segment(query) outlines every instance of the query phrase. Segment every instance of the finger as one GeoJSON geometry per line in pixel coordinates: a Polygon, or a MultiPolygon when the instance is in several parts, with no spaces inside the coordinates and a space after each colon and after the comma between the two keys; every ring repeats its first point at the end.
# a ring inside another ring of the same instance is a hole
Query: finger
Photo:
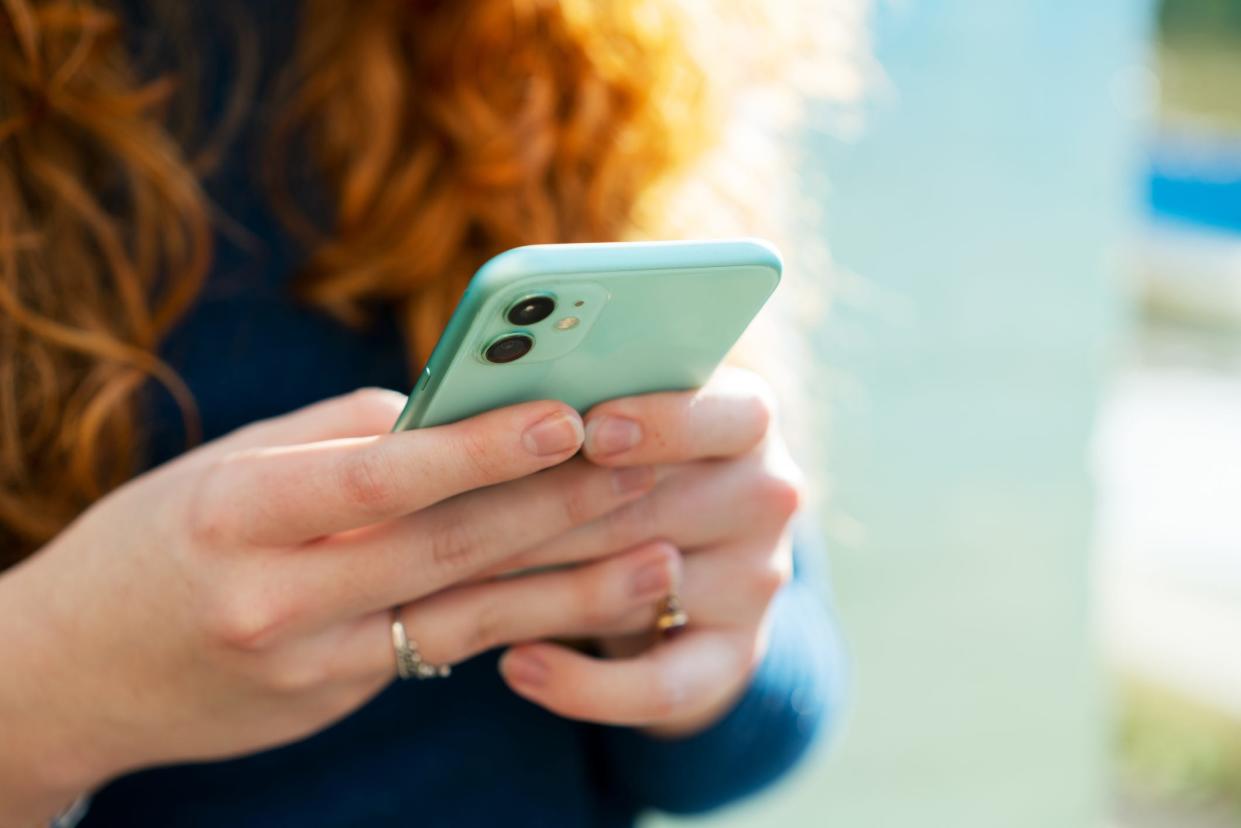
{"type": "Polygon", "coordinates": [[[501,675],[515,692],[555,713],[568,718],[616,725],[647,726],[692,714],[722,702],[735,692],[738,677],[752,668],[756,655],[745,636],[706,630],[690,630],[632,659],[614,660],[597,659],[556,644],[540,643],[514,646],[500,661],[501,675]]]}
{"type": "Polygon", "coordinates": [[[654,471],[649,467],[607,469],[576,458],[557,467],[520,480],[463,494],[427,509],[368,530],[328,538],[302,549],[290,562],[287,583],[292,593],[315,598],[307,602],[310,624],[406,603],[478,575],[480,570],[644,495],[654,483],[654,471]]]}
{"type": "MultiPolygon", "coordinates": [[[[500,645],[552,637],[565,638],[591,637],[637,607],[658,602],[679,579],[680,559],[676,548],[658,541],[587,566],[450,589],[402,608],[399,614],[408,634],[427,663],[452,665],[500,645]]],[[[379,629],[373,639],[355,651],[365,655],[355,668],[360,672],[392,672],[394,655],[390,637],[379,629]]],[[[374,613],[378,627],[390,627],[390,613],[374,613]]]]}
{"type": "Polygon", "coordinates": [[[376,435],[388,432],[406,403],[407,396],[397,391],[380,388],[362,388],[350,393],[320,401],[283,415],[251,423],[205,445],[198,450],[204,459],[250,448],[290,445],[340,438],[376,435]]]}
{"type": "MultiPolygon", "coordinates": [[[[682,609],[686,612],[689,624],[696,628],[753,629],[762,621],[775,597],[792,575],[791,547],[785,538],[706,550],[683,557],[681,578],[676,592],[682,609]]],[[[660,606],[652,605],[634,608],[599,631],[600,636],[617,636],[639,634],[653,630],[660,606]]]]}
{"type": "Polygon", "coordinates": [[[211,528],[257,545],[286,545],[372,524],[416,511],[462,492],[522,477],[569,459],[583,440],[580,418],[570,407],[558,402],[535,402],[496,410],[450,425],[372,437],[348,438],[290,446],[247,450],[222,457],[201,494],[200,511],[223,525],[211,528]]]}
{"type": "Polygon", "coordinates": [[[586,437],[583,451],[591,461],[606,465],[677,463],[691,460],[734,456],[747,452],[756,446],[766,434],[772,415],[773,406],[769,390],[758,376],[741,369],[726,367],[720,369],[707,386],[697,391],[659,393],[618,399],[600,404],[589,411],[585,417],[586,437]]]}
{"type": "Polygon", "coordinates": [[[753,540],[711,550],[686,558],[680,596],[693,624],[752,628],[763,618],[775,597],[792,576],[792,559],[791,542],[786,533],[784,537],[753,540]]]}
{"type": "Polygon", "coordinates": [[[389,432],[407,401],[407,395],[394,390],[381,388],[363,388],[352,392],[317,402],[284,415],[260,421],[237,430],[233,435],[245,438],[251,445],[290,445],[339,438],[377,435],[389,432]]]}
{"type": "Polygon", "coordinates": [[[777,537],[799,507],[802,494],[797,480],[782,472],[770,472],[756,454],[735,460],[703,462],[683,466],[660,482],[650,494],[504,561],[503,569],[510,570],[593,559],[656,537],[666,538],[685,551],[760,533],[777,537]]]}

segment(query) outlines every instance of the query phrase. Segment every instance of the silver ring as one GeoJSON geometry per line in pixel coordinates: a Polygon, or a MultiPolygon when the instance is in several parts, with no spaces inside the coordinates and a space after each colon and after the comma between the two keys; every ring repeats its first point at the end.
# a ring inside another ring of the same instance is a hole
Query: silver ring
{"type": "Polygon", "coordinates": [[[403,680],[413,679],[446,678],[451,674],[451,665],[433,665],[423,660],[416,643],[410,639],[403,623],[399,617],[397,608],[392,610],[392,622],[391,626],[392,640],[395,655],[397,676],[403,680]]]}

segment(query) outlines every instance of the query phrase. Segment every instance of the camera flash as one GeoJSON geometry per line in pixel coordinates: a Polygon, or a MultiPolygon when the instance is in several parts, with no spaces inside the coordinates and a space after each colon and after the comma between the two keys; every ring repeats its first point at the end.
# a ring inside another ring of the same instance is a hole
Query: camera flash
{"type": "Polygon", "coordinates": [[[577,326],[580,321],[578,317],[572,316],[567,316],[557,321],[554,325],[556,330],[564,331],[569,330],[577,326]]]}

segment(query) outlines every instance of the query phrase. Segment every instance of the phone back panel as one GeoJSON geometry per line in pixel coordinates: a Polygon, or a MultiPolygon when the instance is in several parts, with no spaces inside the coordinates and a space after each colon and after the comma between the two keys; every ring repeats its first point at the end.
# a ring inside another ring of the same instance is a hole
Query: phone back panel
{"type": "Polygon", "coordinates": [[[782,271],[778,252],[762,241],[744,239],[721,241],[540,245],[512,249],[490,260],[474,276],[396,425],[397,430],[450,423],[498,407],[534,400],[559,399],[583,412],[601,401],[637,394],[701,387],[775,289],[782,271]],[[510,324],[505,315],[513,304],[532,295],[550,295],[557,303],[550,317],[528,326],[510,324]],[[493,364],[483,357],[488,345],[509,334],[524,334],[535,340],[529,354],[511,363],[493,364]]]}

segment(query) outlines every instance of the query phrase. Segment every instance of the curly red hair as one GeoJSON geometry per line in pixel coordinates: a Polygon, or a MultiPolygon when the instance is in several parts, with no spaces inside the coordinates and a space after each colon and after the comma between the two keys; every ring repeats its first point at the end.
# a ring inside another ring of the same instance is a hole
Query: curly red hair
{"type": "MultiPolygon", "coordinates": [[[[466,3],[431,0],[305,0],[296,53],[282,83],[282,112],[271,137],[274,205],[311,250],[296,284],[300,296],[350,324],[362,324],[376,302],[397,307],[415,364],[426,357],[473,269],[500,250],[525,243],[615,239],[655,232],[669,185],[709,148],[720,131],[720,114],[687,16],[680,7],[655,0],[476,0],[466,3]],[[325,224],[301,213],[281,171],[296,144],[312,159],[334,207],[325,224]]],[[[91,502],[130,477],[141,465],[140,392],[153,379],[177,396],[193,434],[193,401],[176,374],[157,355],[161,340],[193,301],[210,266],[213,228],[198,178],[201,168],[172,127],[169,102],[191,92],[192,69],[153,79],[140,78],[125,47],[124,20],[106,0],[0,0],[0,565],[16,561],[52,537],[91,502]]],[[[150,0],[152,8],[173,10],[177,0],[150,0]]]]}

